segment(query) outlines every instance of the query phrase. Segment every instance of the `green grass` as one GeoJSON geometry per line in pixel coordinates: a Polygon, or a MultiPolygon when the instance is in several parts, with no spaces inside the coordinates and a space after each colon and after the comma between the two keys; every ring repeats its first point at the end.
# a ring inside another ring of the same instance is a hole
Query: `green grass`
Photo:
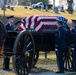
{"type": "MultiPolygon", "coordinates": [[[[45,59],[44,54],[45,53],[40,52],[39,57],[37,64],[36,63],[37,68],[33,68],[31,72],[32,73],[46,72],[49,71],[54,72],[52,71],[57,71],[57,67],[51,67],[51,65],[56,65],[56,59],[55,52],[51,52],[47,54],[47,59],[45,59]]],[[[11,72],[12,73],[4,74],[0,74],[1,75],[15,75],[15,73],[11,72]]],[[[70,74],[62,74],[65,75],[76,75],[76,73],[72,73],[70,74]]],[[[12,59],[11,61],[11,67],[12,65],[12,59]]],[[[1,59],[3,60],[2,57],[1,59]]],[[[0,65],[0,67],[1,67],[1,66],[0,65]]],[[[0,68],[0,70],[1,70],[1,69],[0,68]]]]}
{"type": "Polygon", "coordinates": [[[56,57],[55,52],[52,52],[51,50],[51,52],[47,54],[47,58],[45,58],[45,53],[44,52],[39,54],[39,57],[38,64],[46,65],[45,64],[56,64],[56,57]],[[43,64],[43,62],[44,62],[44,63],[43,64]],[[47,63],[47,62],[48,62],[49,63],[47,63]]]}
{"type": "MultiPolygon", "coordinates": [[[[47,72],[45,71],[50,71],[57,70],[57,68],[55,67],[51,67],[52,64],[56,64],[56,59],[55,52],[51,52],[47,54],[47,59],[45,59],[44,54],[44,52],[40,52],[39,57],[37,64],[36,63],[37,68],[33,68],[31,72],[34,73],[45,72],[43,71],[47,72]],[[47,68],[47,66],[48,66],[48,67],[47,68]],[[49,68],[49,66],[50,66],[50,67],[49,68]]],[[[1,63],[0,69],[1,71],[3,63],[1,61],[0,65],[1,63]]],[[[9,75],[16,75],[14,73],[11,73],[7,74],[4,75],[8,75],[11,74],[9,75]]],[[[10,67],[13,68],[12,65],[12,59],[11,60],[10,66],[11,65],[10,67]]],[[[1,58],[0,61],[4,59],[2,58],[1,58]]],[[[2,75],[4,74],[0,74],[1,75],[2,75]]]]}
{"type": "MultiPolygon", "coordinates": [[[[58,15],[66,17],[66,18],[70,20],[68,21],[71,21],[71,19],[76,19],[76,12],[75,12],[72,14],[68,14],[68,12],[66,10],[65,13],[59,12],[59,14],[54,13],[53,10],[49,10],[47,13],[45,10],[40,10],[34,9],[30,10],[29,8],[30,8],[29,6],[28,9],[25,9],[24,10],[24,6],[15,6],[14,9],[14,11],[7,9],[6,8],[6,13],[4,14],[9,15],[13,15],[17,17],[23,17],[31,15],[58,15]]],[[[3,10],[0,9],[0,15],[3,15],[3,10]]]]}

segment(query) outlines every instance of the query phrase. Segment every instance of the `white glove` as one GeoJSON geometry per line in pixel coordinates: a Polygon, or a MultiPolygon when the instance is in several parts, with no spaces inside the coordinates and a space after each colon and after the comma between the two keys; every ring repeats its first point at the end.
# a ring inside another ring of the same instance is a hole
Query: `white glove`
{"type": "Polygon", "coordinates": [[[74,50],[74,48],[71,48],[71,50],[74,50]]]}
{"type": "Polygon", "coordinates": [[[55,49],[55,51],[58,51],[58,49],[55,49]]]}

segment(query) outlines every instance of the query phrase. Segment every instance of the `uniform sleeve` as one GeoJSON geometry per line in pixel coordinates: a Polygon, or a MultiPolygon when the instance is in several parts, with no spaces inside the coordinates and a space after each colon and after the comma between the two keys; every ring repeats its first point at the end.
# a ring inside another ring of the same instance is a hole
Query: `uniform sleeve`
{"type": "Polygon", "coordinates": [[[71,47],[74,48],[75,36],[75,30],[73,28],[71,31],[71,47]]]}
{"type": "Polygon", "coordinates": [[[60,32],[61,31],[57,30],[55,32],[55,49],[58,49],[59,41],[60,36],[60,32]]]}

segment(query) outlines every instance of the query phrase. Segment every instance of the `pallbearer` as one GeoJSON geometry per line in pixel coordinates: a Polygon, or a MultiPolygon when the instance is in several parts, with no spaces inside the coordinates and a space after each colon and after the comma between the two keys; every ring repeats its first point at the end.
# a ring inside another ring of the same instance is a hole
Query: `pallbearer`
{"type": "Polygon", "coordinates": [[[73,58],[73,71],[76,71],[76,20],[72,20],[72,23],[73,27],[71,31],[71,46],[73,58]]]}
{"type": "Polygon", "coordinates": [[[15,30],[16,31],[20,31],[20,26],[22,23],[22,21],[18,21],[14,24],[17,26],[15,30]]]}
{"type": "MultiPolygon", "coordinates": [[[[6,25],[5,26],[7,31],[14,31],[14,26],[13,28],[14,19],[15,21],[13,14],[12,16],[8,16],[7,19],[8,21],[6,25]]],[[[5,53],[4,57],[3,68],[4,69],[2,70],[11,71],[10,66],[9,68],[10,60],[10,56],[7,56],[5,53]]],[[[8,51],[9,52],[12,50],[6,49],[5,48],[4,52],[8,51]]],[[[7,44],[8,43],[4,44],[7,45],[7,44]]],[[[8,40],[9,40],[9,39],[8,38],[8,40]]]]}
{"type": "Polygon", "coordinates": [[[5,27],[6,27],[7,31],[10,31],[8,30],[13,31],[14,31],[14,26],[13,28],[14,19],[15,21],[13,14],[12,16],[8,16],[7,19],[8,21],[5,27]]]}
{"type": "Polygon", "coordinates": [[[63,27],[62,24],[63,26],[63,21],[59,20],[57,22],[57,27],[58,27],[56,31],[55,32],[55,48],[57,59],[58,70],[59,69],[56,73],[64,73],[64,64],[63,55],[66,49],[66,35],[67,31],[66,33],[66,28],[63,27]]]}

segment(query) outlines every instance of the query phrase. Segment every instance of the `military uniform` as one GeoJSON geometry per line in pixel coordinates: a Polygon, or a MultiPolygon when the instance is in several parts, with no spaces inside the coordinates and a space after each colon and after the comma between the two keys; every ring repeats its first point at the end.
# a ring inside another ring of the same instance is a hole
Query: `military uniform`
{"type": "MultiPolygon", "coordinates": [[[[76,71],[76,26],[75,24],[71,31],[71,46],[72,52],[73,60],[72,64],[73,62],[73,70],[76,71]]],[[[74,20],[73,19],[73,21],[74,21],[74,20]]],[[[76,20],[75,21],[76,23],[76,20]]]]}
{"type": "Polygon", "coordinates": [[[66,28],[66,29],[70,30],[70,26],[66,23],[64,23],[62,27],[66,28]]]}
{"type": "Polygon", "coordinates": [[[14,30],[16,31],[20,31],[20,29],[19,28],[22,23],[22,21],[18,21],[14,24],[18,27],[14,30]]]}
{"type": "Polygon", "coordinates": [[[61,26],[55,31],[55,49],[57,57],[57,62],[59,71],[57,72],[60,73],[64,73],[64,66],[63,53],[65,52],[66,48],[66,29],[61,26]]]}
{"type": "MultiPolygon", "coordinates": [[[[9,71],[10,71],[9,65],[10,59],[8,56],[4,55],[4,56],[3,69],[9,71]]],[[[14,31],[14,27],[8,22],[5,27],[6,27],[6,30],[9,31],[14,31]]],[[[14,18],[14,16],[10,16],[6,18],[9,19],[7,20],[12,19],[14,18]]],[[[8,38],[8,40],[9,40],[9,39],[8,38]]]]}
{"type": "Polygon", "coordinates": [[[11,24],[7,23],[5,27],[6,27],[7,30],[14,31],[14,28],[11,24]]]}

